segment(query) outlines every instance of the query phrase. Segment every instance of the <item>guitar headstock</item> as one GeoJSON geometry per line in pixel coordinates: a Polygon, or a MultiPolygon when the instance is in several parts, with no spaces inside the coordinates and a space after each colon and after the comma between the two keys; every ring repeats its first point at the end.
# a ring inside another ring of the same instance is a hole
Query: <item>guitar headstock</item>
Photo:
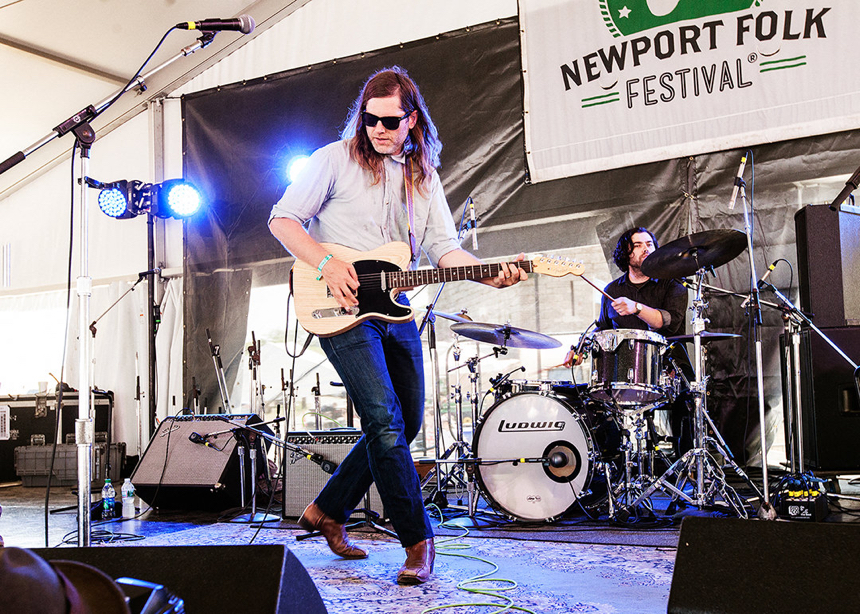
{"type": "Polygon", "coordinates": [[[570,259],[556,256],[551,256],[537,255],[531,260],[534,272],[555,277],[561,277],[570,274],[575,276],[579,276],[583,275],[585,269],[584,265],[581,261],[577,262],[570,259]]]}

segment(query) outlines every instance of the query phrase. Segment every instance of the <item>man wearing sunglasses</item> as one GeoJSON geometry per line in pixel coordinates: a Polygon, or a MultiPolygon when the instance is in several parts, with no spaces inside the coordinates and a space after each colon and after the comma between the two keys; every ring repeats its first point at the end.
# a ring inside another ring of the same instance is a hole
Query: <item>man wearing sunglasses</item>
{"type": "MultiPolygon", "coordinates": [[[[353,104],[341,140],[315,151],[303,172],[274,207],[268,224],[273,235],[298,259],[317,268],[339,306],[348,310],[356,305],[359,280],[352,264],[332,256],[320,243],[335,243],[366,252],[394,240],[410,244],[414,269],[422,250],[435,267],[473,266],[482,262],[459,247],[450,210],[437,171],[441,142],[419,89],[403,69],[395,67],[372,74],[353,104]]],[[[420,428],[424,412],[423,349],[415,322],[391,323],[373,318],[343,332],[320,339],[320,344],[341,378],[361,420],[363,435],[298,521],[305,529],[321,531],[333,552],[345,558],[365,558],[367,553],[348,540],[343,526],[374,482],[407,557],[396,578],[399,584],[420,584],[430,579],[435,557],[433,534],[409,447],[420,428]]],[[[480,281],[501,289],[528,278],[522,269],[504,263],[498,276],[480,281]]],[[[396,299],[404,305],[409,304],[403,292],[396,299]]]]}

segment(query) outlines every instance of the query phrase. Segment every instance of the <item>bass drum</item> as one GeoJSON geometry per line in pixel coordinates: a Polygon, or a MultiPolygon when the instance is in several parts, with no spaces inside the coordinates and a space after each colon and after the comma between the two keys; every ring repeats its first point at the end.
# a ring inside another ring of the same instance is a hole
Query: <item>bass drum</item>
{"type": "Polygon", "coordinates": [[[494,509],[515,520],[552,522],[574,505],[581,496],[591,496],[588,490],[599,454],[589,428],[590,419],[587,413],[577,411],[570,402],[555,394],[526,392],[515,394],[492,406],[481,418],[475,432],[473,451],[477,459],[476,473],[481,491],[494,509]],[[550,458],[548,463],[518,461],[518,459],[550,458]]]}

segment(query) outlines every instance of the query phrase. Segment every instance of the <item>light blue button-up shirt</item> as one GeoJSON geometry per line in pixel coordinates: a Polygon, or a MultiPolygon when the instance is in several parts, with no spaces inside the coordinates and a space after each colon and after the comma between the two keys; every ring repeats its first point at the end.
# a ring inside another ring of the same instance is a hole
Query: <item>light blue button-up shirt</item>
{"type": "MultiPolygon", "coordinates": [[[[373,174],[349,158],[348,141],[337,141],[315,151],[297,180],[290,184],[279,202],[274,205],[269,218],[288,218],[303,224],[312,238],[319,242],[334,243],[362,251],[368,251],[392,241],[402,241],[409,245],[408,216],[406,200],[403,156],[385,156],[383,178],[373,185],[373,174]]],[[[434,266],[447,253],[459,248],[452,218],[438,173],[434,171],[430,179],[430,188],[426,198],[417,189],[413,190],[414,216],[414,232],[419,245],[434,266]]]]}

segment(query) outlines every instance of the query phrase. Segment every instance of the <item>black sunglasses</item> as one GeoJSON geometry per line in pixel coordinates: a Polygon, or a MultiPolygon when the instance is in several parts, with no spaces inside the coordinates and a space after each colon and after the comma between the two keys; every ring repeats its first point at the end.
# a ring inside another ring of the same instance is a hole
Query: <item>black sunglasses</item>
{"type": "Polygon", "coordinates": [[[398,130],[401,121],[413,113],[411,111],[405,114],[401,117],[391,116],[383,117],[379,117],[364,111],[362,113],[362,121],[365,126],[373,128],[381,121],[384,128],[388,130],[398,130]]]}

